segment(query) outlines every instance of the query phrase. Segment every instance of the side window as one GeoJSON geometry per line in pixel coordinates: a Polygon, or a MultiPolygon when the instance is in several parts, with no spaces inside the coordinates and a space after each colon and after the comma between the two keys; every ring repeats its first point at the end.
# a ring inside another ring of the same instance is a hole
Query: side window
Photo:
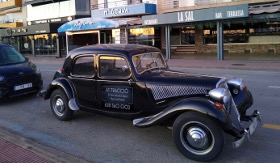
{"type": "Polygon", "coordinates": [[[94,76],[95,72],[94,65],[94,56],[83,56],[78,58],[74,61],[74,62],[72,70],[72,75],[79,76],[91,77],[94,76]]]}
{"type": "Polygon", "coordinates": [[[128,66],[127,62],[123,57],[107,56],[100,56],[99,61],[99,75],[100,77],[111,78],[128,78],[130,74],[129,66],[128,66]]]}

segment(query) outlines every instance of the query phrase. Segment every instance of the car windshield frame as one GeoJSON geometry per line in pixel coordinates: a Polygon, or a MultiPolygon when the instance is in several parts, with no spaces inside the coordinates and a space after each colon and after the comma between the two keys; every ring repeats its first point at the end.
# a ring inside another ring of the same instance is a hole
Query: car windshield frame
{"type": "Polygon", "coordinates": [[[168,67],[167,64],[164,59],[161,53],[159,52],[146,52],[148,53],[143,53],[135,55],[132,57],[133,63],[135,69],[138,74],[141,74],[147,71],[149,71],[155,69],[163,69],[168,67]]]}
{"type": "Polygon", "coordinates": [[[26,60],[18,51],[13,48],[9,46],[2,46],[4,47],[0,47],[0,66],[12,64],[17,64],[26,62],[26,60]]]}

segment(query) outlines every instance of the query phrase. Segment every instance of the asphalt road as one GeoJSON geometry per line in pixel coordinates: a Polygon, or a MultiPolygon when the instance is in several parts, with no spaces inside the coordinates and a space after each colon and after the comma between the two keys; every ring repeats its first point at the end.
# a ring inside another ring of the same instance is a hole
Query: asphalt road
{"type": "MultiPolygon", "coordinates": [[[[77,157],[85,162],[161,162],[193,162],[184,157],[176,148],[172,140],[171,130],[160,126],[156,126],[149,128],[137,128],[133,126],[131,121],[122,120],[83,112],[77,112],[73,120],[66,122],[59,121],[52,114],[49,104],[49,100],[46,101],[33,95],[31,95],[5,101],[0,104],[0,128],[6,129],[27,139],[29,139],[42,145],[47,146],[77,157]]],[[[258,71],[235,70],[207,69],[177,69],[175,70],[220,76],[225,76],[230,78],[239,77],[243,78],[254,96],[254,104],[250,110],[256,109],[261,112],[262,122],[251,137],[251,141],[244,143],[239,149],[232,149],[231,142],[233,138],[227,135],[226,138],[227,142],[221,155],[215,162],[279,162],[280,138],[279,98],[280,96],[280,72],[258,71]]],[[[51,80],[55,71],[62,65],[58,63],[38,63],[44,79],[45,89],[51,80]]],[[[60,157],[68,157],[64,155],[60,157]]]]}

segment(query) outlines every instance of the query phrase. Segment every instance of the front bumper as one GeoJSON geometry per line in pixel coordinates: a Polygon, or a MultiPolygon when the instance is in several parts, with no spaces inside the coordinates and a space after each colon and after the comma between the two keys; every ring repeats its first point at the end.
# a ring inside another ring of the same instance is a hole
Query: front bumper
{"type": "Polygon", "coordinates": [[[241,146],[246,139],[250,141],[250,137],[253,133],[258,125],[258,121],[261,122],[260,114],[256,109],[253,114],[250,116],[246,116],[242,118],[244,122],[245,121],[249,121],[250,123],[249,127],[245,129],[241,137],[240,137],[235,141],[231,144],[233,144],[233,148],[237,148],[237,147],[241,146]]]}

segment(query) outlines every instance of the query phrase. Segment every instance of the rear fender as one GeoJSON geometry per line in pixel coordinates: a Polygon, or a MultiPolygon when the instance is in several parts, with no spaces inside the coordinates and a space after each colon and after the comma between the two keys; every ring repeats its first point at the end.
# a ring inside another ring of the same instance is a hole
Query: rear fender
{"type": "Polygon", "coordinates": [[[70,109],[76,111],[74,110],[79,110],[79,108],[76,102],[74,95],[74,89],[71,83],[67,80],[63,78],[60,78],[53,80],[48,87],[47,91],[45,92],[44,99],[49,99],[52,93],[55,89],[62,89],[68,97],[69,101],[68,105],[70,109]]]}
{"type": "Polygon", "coordinates": [[[213,102],[206,98],[193,98],[189,99],[185,99],[180,101],[174,105],[166,109],[155,115],[150,116],[133,120],[133,124],[138,127],[147,127],[164,122],[171,118],[175,118],[179,115],[183,113],[183,112],[192,111],[198,112],[209,116],[217,120],[221,126],[222,128],[226,127],[229,123],[229,119],[227,115],[223,109],[221,110],[215,108],[213,102]]]}
{"type": "Polygon", "coordinates": [[[48,88],[45,94],[44,99],[49,99],[51,95],[51,94],[55,89],[59,89],[59,88],[63,90],[66,94],[69,100],[73,98],[74,98],[74,90],[72,84],[67,80],[63,78],[59,78],[54,80],[53,80],[48,87],[48,88]]]}

